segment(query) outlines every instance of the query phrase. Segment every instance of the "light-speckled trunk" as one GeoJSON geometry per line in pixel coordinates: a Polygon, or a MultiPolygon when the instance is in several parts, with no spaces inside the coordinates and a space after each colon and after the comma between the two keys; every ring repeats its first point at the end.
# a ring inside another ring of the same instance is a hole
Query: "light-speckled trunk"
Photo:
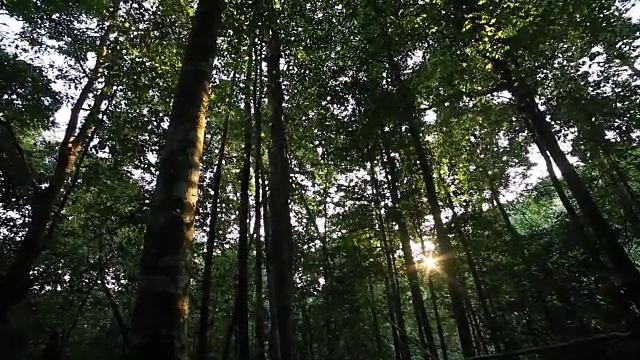
{"type": "Polygon", "coordinates": [[[189,307],[188,299],[190,254],[194,227],[198,185],[211,73],[217,49],[217,39],[223,7],[222,0],[200,0],[196,10],[178,81],[164,147],[159,160],[159,172],[144,239],[137,293],[132,316],[130,359],[187,360],[186,328],[189,307]]]}

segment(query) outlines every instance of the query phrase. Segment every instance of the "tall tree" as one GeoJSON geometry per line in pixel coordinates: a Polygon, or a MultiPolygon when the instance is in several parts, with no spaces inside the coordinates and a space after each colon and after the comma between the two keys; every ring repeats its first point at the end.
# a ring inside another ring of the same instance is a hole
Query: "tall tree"
{"type": "Polygon", "coordinates": [[[144,240],[143,254],[140,263],[140,275],[136,300],[132,317],[130,358],[187,359],[186,324],[188,312],[189,257],[193,233],[206,115],[208,104],[210,75],[217,50],[217,38],[221,23],[223,3],[217,0],[200,0],[193,19],[193,26],[186,48],[166,136],[166,143],[159,161],[159,172],[144,240]]]}

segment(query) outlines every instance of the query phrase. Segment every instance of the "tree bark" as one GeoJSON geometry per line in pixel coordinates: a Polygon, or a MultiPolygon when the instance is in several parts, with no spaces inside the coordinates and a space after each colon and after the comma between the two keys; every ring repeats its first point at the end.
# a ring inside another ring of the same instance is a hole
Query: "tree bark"
{"type": "Polygon", "coordinates": [[[244,134],[243,161],[240,174],[240,195],[239,222],[238,259],[238,274],[237,335],[238,357],[241,359],[250,359],[249,322],[249,313],[248,309],[249,293],[249,267],[248,263],[249,253],[249,194],[250,173],[251,163],[252,119],[251,99],[252,92],[251,88],[252,82],[253,42],[254,44],[253,34],[251,34],[251,43],[247,52],[248,56],[245,97],[245,115],[244,134]]]}
{"type": "Polygon", "coordinates": [[[407,226],[403,219],[399,209],[399,203],[400,201],[397,187],[398,177],[395,162],[390,153],[389,149],[385,147],[386,166],[389,177],[390,194],[392,201],[392,216],[398,226],[401,243],[406,266],[406,272],[410,287],[411,294],[419,331],[422,331],[424,336],[421,336],[420,341],[424,349],[428,349],[432,358],[437,359],[437,350],[428,318],[419,282],[417,270],[413,256],[407,226]]]}
{"type": "Polygon", "coordinates": [[[260,166],[261,188],[263,196],[263,218],[265,235],[264,239],[265,243],[266,263],[267,285],[268,290],[269,306],[269,360],[280,360],[280,342],[279,342],[276,310],[275,289],[273,267],[274,260],[273,259],[271,220],[268,203],[270,202],[267,191],[265,169],[262,165],[262,161],[259,157],[260,166]]]}
{"type": "Polygon", "coordinates": [[[441,350],[443,360],[448,360],[448,354],[447,345],[445,340],[444,333],[438,307],[437,301],[437,294],[434,286],[432,274],[428,274],[428,284],[432,306],[434,310],[434,314],[441,350]]]}
{"type": "Polygon", "coordinates": [[[213,253],[218,232],[217,226],[218,220],[218,204],[220,196],[221,183],[224,155],[228,136],[229,120],[228,116],[224,123],[220,141],[220,145],[217,156],[216,169],[213,179],[213,196],[210,207],[210,219],[204,261],[204,272],[202,280],[202,292],[200,302],[200,314],[198,335],[197,356],[197,360],[205,360],[207,356],[209,344],[208,338],[209,320],[209,314],[212,280],[212,269],[213,253]]]}
{"type": "Polygon", "coordinates": [[[492,315],[489,309],[481,277],[479,273],[474,259],[469,247],[469,242],[467,237],[459,227],[461,224],[450,194],[448,190],[445,190],[445,202],[452,212],[452,217],[453,227],[463,248],[465,255],[472,277],[479,302],[489,333],[493,345],[496,352],[502,352],[502,344],[500,338],[499,327],[496,320],[492,315]]]}
{"type": "Polygon", "coordinates": [[[446,276],[448,286],[455,320],[463,355],[466,357],[474,356],[473,342],[469,323],[465,314],[464,302],[465,294],[465,290],[461,280],[459,267],[453,253],[453,248],[442,219],[440,205],[437,196],[433,174],[433,169],[421,139],[418,125],[415,118],[414,104],[405,103],[405,107],[409,107],[409,109],[404,109],[403,114],[404,120],[408,126],[410,135],[419,164],[426,190],[428,204],[432,214],[436,231],[436,239],[441,252],[443,270],[446,276]]]}
{"type": "Polygon", "coordinates": [[[378,233],[382,240],[383,250],[386,264],[385,271],[385,286],[387,290],[387,297],[389,317],[394,343],[394,347],[397,360],[409,360],[411,359],[401,302],[397,289],[396,278],[394,274],[394,265],[392,259],[392,248],[388,238],[384,219],[382,212],[381,190],[373,167],[373,158],[370,154],[370,164],[369,173],[371,180],[371,184],[373,195],[373,199],[378,233]]]}
{"type": "Polygon", "coordinates": [[[217,51],[217,39],[223,5],[222,0],[200,0],[197,7],[178,82],[166,137],[166,143],[159,161],[159,171],[144,240],[137,294],[132,317],[130,358],[134,359],[153,358],[157,360],[187,360],[186,329],[188,317],[189,255],[194,229],[199,173],[204,134],[206,113],[208,105],[210,76],[217,51]]]}
{"type": "Polygon", "coordinates": [[[286,132],[283,117],[283,103],[284,99],[281,80],[280,62],[281,56],[281,48],[277,17],[277,12],[272,0],[268,4],[268,22],[269,38],[267,48],[268,90],[271,109],[271,124],[270,128],[271,144],[269,155],[269,167],[270,207],[272,239],[270,239],[272,250],[272,257],[276,311],[281,360],[293,360],[294,344],[292,337],[293,262],[293,238],[290,217],[290,207],[289,203],[291,190],[289,164],[286,155],[286,132]]]}
{"type": "MultiPolygon", "coordinates": [[[[260,79],[262,78],[262,56],[255,56],[254,66],[255,72],[253,90],[253,102],[255,123],[254,128],[254,140],[255,144],[254,157],[254,208],[255,214],[254,218],[255,254],[254,279],[255,285],[255,324],[256,360],[265,360],[265,329],[264,310],[263,287],[263,249],[260,235],[262,215],[261,208],[262,208],[264,199],[261,199],[262,153],[262,83],[260,79]]],[[[259,54],[260,50],[255,52],[259,54]]]]}

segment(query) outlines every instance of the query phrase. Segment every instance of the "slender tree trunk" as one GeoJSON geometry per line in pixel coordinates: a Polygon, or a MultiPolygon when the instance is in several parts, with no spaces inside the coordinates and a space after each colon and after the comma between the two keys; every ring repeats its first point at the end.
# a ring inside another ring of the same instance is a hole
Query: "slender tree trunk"
{"type": "Polygon", "coordinates": [[[433,170],[420,136],[419,128],[415,118],[415,112],[411,109],[415,106],[411,104],[405,104],[410,109],[405,109],[403,115],[408,126],[414,149],[416,153],[425,185],[427,197],[427,201],[433,217],[436,231],[436,239],[441,252],[443,270],[446,276],[448,286],[455,320],[462,350],[463,356],[470,357],[476,355],[473,348],[470,327],[466,316],[464,306],[465,290],[461,280],[459,266],[453,254],[453,248],[442,219],[440,206],[437,196],[433,174],[433,170]]]}
{"type": "Polygon", "coordinates": [[[212,280],[212,264],[215,241],[218,235],[217,222],[218,224],[218,205],[220,194],[223,163],[228,134],[229,122],[229,116],[224,123],[220,141],[220,145],[217,156],[216,170],[213,179],[213,196],[210,207],[210,219],[204,261],[204,272],[202,280],[202,292],[200,302],[200,314],[198,335],[197,356],[197,360],[205,360],[208,353],[209,337],[208,339],[209,319],[209,314],[212,280]]]}
{"type": "Polygon", "coordinates": [[[237,329],[238,305],[237,294],[234,301],[232,313],[228,323],[224,340],[223,345],[223,349],[221,357],[221,360],[228,360],[231,350],[231,345],[232,339],[236,329],[237,329]]]}
{"type": "Polygon", "coordinates": [[[186,327],[188,318],[189,256],[194,227],[200,164],[204,134],[206,113],[208,105],[210,76],[217,50],[217,39],[223,5],[221,0],[200,0],[197,7],[179,78],[163,152],[159,160],[159,173],[144,240],[137,295],[132,316],[130,355],[132,359],[151,358],[158,360],[187,360],[186,327]]]}
{"type": "MultiPolygon", "coordinates": [[[[324,280],[324,284],[322,288],[322,300],[326,309],[331,309],[331,291],[332,277],[331,260],[328,251],[328,224],[327,201],[327,189],[324,190],[325,197],[323,209],[324,223],[324,231],[321,231],[317,224],[317,217],[313,212],[305,196],[304,191],[300,190],[299,195],[308,218],[308,221],[312,226],[321,244],[322,260],[323,258],[322,269],[322,276],[324,280]]],[[[334,333],[332,324],[333,322],[331,311],[324,312],[324,325],[326,342],[327,360],[333,359],[335,350],[334,333]]]]}
{"type": "Polygon", "coordinates": [[[490,338],[494,346],[495,352],[502,352],[502,345],[499,339],[501,338],[499,330],[499,326],[496,320],[492,315],[489,309],[481,277],[479,273],[474,259],[469,247],[469,242],[464,232],[460,230],[459,218],[452,200],[451,195],[448,191],[445,191],[445,202],[452,212],[453,227],[463,248],[465,255],[473,280],[476,292],[482,312],[489,331],[490,338]]]}
{"type": "Polygon", "coordinates": [[[372,320],[372,326],[374,334],[373,340],[373,344],[377,351],[378,355],[381,360],[385,358],[385,352],[383,346],[381,332],[379,323],[378,319],[378,315],[374,305],[372,305],[376,303],[372,285],[370,279],[368,279],[368,285],[370,304],[369,308],[372,320]]]}
{"type": "Polygon", "coordinates": [[[370,165],[369,174],[371,179],[371,183],[378,233],[382,240],[384,254],[386,263],[385,272],[385,284],[387,291],[387,298],[389,315],[397,360],[410,360],[411,357],[402,309],[395,273],[395,265],[392,260],[393,252],[392,247],[388,238],[384,218],[382,214],[382,196],[379,184],[373,166],[373,156],[370,154],[370,165]]]}
{"type": "Polygon", "coordinates": [[[370,153],[370,164],[369,173],[371,180],[375,213],[378,233],[382,240],[383,252],[386,264],[385,269],[385,287],[386,291],[389,316],[394,344],[395,355],[397,360],[410,360],[411,357],[408,338],[405,326],[404,316],[402,310],[401,299],[399,295],[399,285],[397,281],[393,251],[392,246],[388,238],[384,218],[382,212],[382,204],[381,200],[382,196],[379,184],[373,166],[373,157],[370,153]]]}
{"type": "Polygon", "coordinates": [[[294,343],[292,337],[293,262],[293,238],[290,217],[290,207],[289,203],[291,190],[289,165],[286,155],[286,132],[283,117],[283,94],[280,69],[281,49],[276,10],[272,0],[268,1],[269,23],[269,39],[267,49],[267,62],[269,89],[269,101],[271,108],[271,148],[269,154],[269,160],[270,212],[272,224],[271,228],[272,236],[271,240],[273,268],[277,323],[280,346],[281,360],[293,360],[294,343]]]}
{"type": "Polygon", "coordinates": [[[500,199],[500,195],[495,187],[492,186],[490,189],[492,199],[498,211],[509,234],[514,240],[518,241],[521,239],[522,235],[516,230],[511,221],[508,213],[504,207],[500,199]]]}
{"type": "MultiPolygon", "coordinates": [[[[262,87],[262,70],[261,56],[255,56],[254,68],[255,72],[253,90],[253,101],[255,122],[254,131],[255,150],[254,155],[254,184],[255,192],[254,196],[255,216],[254,225],[255,247],[255,264],[254,271],[255,293],[256,298],[255,307],[255,324],[256,360],[265,360],[265,328],[264,311],[263,288],[263,251],[260,233],[262,216],[261,209],[266,204],[263,204],[264,199],[261,199],[262,155],[262,95],[261,91],[262,87]]],[[[256,52],[260,54],[261,50],[256,52]]]]}
{"type": "Polygon", "coordinates": [[[601,173],[605,178],[609,178],[613,187],[616,191],[624,216],[632,230],[636,234],[640,234],[640,218],[637,212],[637,200],[634,191],[630,186],[626,175],[613,157],[609,149],[608,141],[602,135],[599,143],[601,143],[602,155],[596,155],[601,165],[601,173]]]}
{"type": "Polygon", "coordinates": [[[493,65],[496,71],[507,85],[522,112],[527,118],[535,135],[545,147],[560,170],[570,190],[587,222],[613,266],[615,273],[612,280],[618,284],[625,292],[631,302],[640,308],[640,273],[634,263],[620,243],[617,232],[613,229],[592,197],[584,182],[568,159],[566,155],[561,149],[549,123],[535,101],[534,93],[528,85],[520,80],[516,80],[507,64],[503,61],[495,59],[493,65]]]}
{"type": "Polygon", "coordinates": [[[386,273],[384,279],[385,284],[385,288],[387,304],[388,319],[390,324],[392,324],[391,329],[394,348],[395,358],[397,360],[403,360],[403,355],[401,351],[401,345],[397,328],[397,324],[393,302],[394,302],[392,295],[393,291],[391,287],[390,281],[386,273]]]}
{"type": "MultiPolygon", "coordinates": [[[[313,221],[321,241],[323,261],[322,271],[325,282],[323,289],[323,299],[326,309],[332,309],[332,302],[330,288],[333,282],[332,279],[333,275],[331,261],[328,251],[328,228],[329,224],[327,208],[328,196],[328,189],[324,188],[324,194],[323,213],[324,219],[324,230],[321,234],[317,227],[317,223],[314,217],[313,221]]],[[[334,357],[335,346],[333,326],[333,317],[331,311],[326,311],[324,321],[327,340],[327,360],[332,360],[334,357]]]]}
{"type": "Polygon", "coordinates": [[[447,345],[445,340],[444,333],[440,316],[438,306],[437,294],[434,287],[433,278],[432,274],[428,274],[428,284],[432,306],[434,310],[434,315],[436,323],[441,350],[443,360],[448,360],[448,354],[447,345]]]}
{"type": "Polygon", "coordinates": [[[593,261],[595,265],[603,269],[608,267],[602,262],[597,245],[593,240],[591,235],[585,229],[581,219],[565,192],[561,182],[558,178],[553,167],[552,161],[545,147],[535,134],[531,125],[527,120],[525,124],[529,132],[533,135],[534,141],[545,163],[546,168],[551,180],[552,184],[572,223],[582,241],[581,242],[583,245],[586,255],[593,261]]]}
{"type": "Polygon", "coordinates": [[[477,315],[473,306],[469,300],[465,300],[469,321],[472,326],[471,330],[472,330],[476,343],[477,349],[481,349],[483,354],[488,354],[489,352],[487,344],[483,335],[482,329],[478,321],[477,315]]]}
{"type": "Polygon", "coordinates": [[[249,322],[249,312],[248,308],[249,294],[249,267],[248,263],[249,253],[249,191],[251,159],[252,123],[251,119],[252,115],[251,107],[252,93],[251,87],[252,83],[253,59],[252,60],[254,41],[252,33],[251,36],[251,43],[247,52],[249,56],[248,57],[245,96],[245,113],[244,136],[243,159],[240,176],[240,195],[239,224],[238,259],[238,287],[237,320],[238,332],[237,336],[238,356],[241,359],[250,359],[249,322]]]}
{"type": "Polygon", "coordinates": [[[110,290],[107,286],[103,276],[100,283],[101,284],[111,310],[118,326],[121,335],[122,345],[122,351],[123,355],[126,354],[127,349],[129,348],[130,340],[126,323],[118,305],[113,295],[110,290]]]}
{"type": "Polygon", "coordinates": [[[403,360],[411,360],[409,342],[409,338],[406,326],[402,305],[402,299],[400,296],[401,292],[400,288],[399,277],[395,260],[392,254],[388,254],[391,259],[392,279],[392,284],[395,295],[395,303],[394,301],[397,324],[391,324],[398,327],[400,343],[401,343],[401,352],[403,355],[403,360]]]}
{"type": "Polygon", "coordinates": [[[424,336],[420,338],[422,347],[429,350],[431,357],[437,359],[437,350],[429,321],[427,315],[418,278],[418,274],[412,252],[408,230],[398,207],[400,201],[397,187],[398,179],[395,162],[391,155],[389,150],[385,147],[385,154],[389,178],[390,194],[392,201],[392,215],[399,229],[399,234],[406,266],[406,272],[410,287],[419,332],[422,332],[424,336]]]}
{"type": "Polygon", "coordinates": [[[269,360],[280,360],[280,341],[279,343],[276,309],[274,276],[273,273],[273,258],[271,221],[268,203],[269,199],[266,186],[266,180],[265,169],[262,165],[262,161],[259,157],[260,166],[261,188],[263,196],[263,214],[265,237],[266,266],[269,307],[269,360]]]}

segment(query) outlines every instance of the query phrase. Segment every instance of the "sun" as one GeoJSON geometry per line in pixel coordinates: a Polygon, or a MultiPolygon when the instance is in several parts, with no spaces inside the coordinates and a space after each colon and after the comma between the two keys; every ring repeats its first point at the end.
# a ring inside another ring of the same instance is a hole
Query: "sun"
{"type": "Polygon", "coordinates": [[[414,259],[415,263],[417,267],[425,270],[428,272],[438,270],[439,266],[439,261],[438,257],[434,256],[434,245],[430,241],[426,241],[424,249],[423,250],[422,245],[415,242],[411,243],[412,252],[414,259]]]}
{"type": "Polygon", "coordinates": [[[428,270],[433,270],[438,268],[438,262],[436,258],[432,256],[428,256],[424,258],[424,267],[428,270]]]}

